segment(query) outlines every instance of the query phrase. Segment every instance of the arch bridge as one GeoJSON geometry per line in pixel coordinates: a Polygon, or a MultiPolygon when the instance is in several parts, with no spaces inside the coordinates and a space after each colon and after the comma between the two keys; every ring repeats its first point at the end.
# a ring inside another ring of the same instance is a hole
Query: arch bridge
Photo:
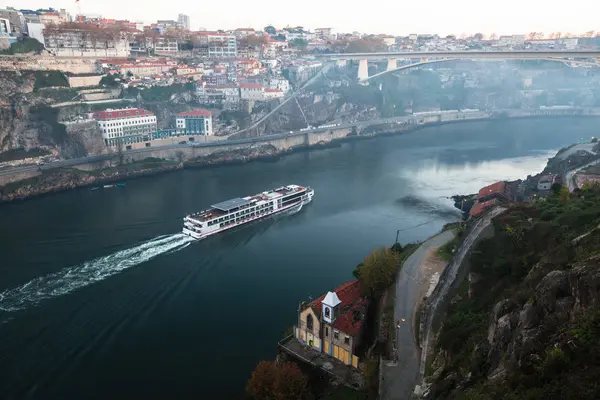
{"type": "Polygon", "coordinates": [[[434,63],[461,60],[541,60],[559,62],[568,65],[576,64],[594,66],[600,66],[600,51],[587,51],[556,50],[552,51],[458,51],[436,52],[392,52],[370,53],[342,53],[318,55],[317,58],[325,59],[333,61],[343,60],[350,61],[359,61],[358,77],[359,83],[367,83],[369,80],[387,73],[434,63]],[[385,71],[369,76],[368,71],[368,61],[384,61],[387,60],[387,67],[385,71]],[[408,62],[403,65],[398,66],[398,60],[408,62]]]}

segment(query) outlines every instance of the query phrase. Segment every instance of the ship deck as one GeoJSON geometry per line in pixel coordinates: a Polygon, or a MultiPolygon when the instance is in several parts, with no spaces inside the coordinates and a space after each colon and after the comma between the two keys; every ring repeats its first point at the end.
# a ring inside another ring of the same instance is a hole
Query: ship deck
{"type": "Polygon", "coordinates": [[[198,221],[204,222],[221,217],[235,211],[242,210],[252,206],[261,201],[269,201],[294,193],[307,189],[305,187],[294,185],[288,185],[272,190],[260,193],[255,195],[242,198],[234,198],[218,203],[211,205],[211,208],[200,212],[189,215],[188,217],[198,221]]]}

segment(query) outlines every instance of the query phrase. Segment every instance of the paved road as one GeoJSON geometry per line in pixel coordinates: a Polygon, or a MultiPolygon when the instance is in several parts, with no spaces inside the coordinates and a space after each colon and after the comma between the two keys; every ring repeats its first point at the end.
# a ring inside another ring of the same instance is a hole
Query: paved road
{"type": "Polygon", "coordinates": [[[600,163],[600,159],[598,159],[593,161],[582,166],[567,172],[565,175],[565,182],[567,183],[569,191],[572,192],[577,188],[577,186],[574,179],[574,175],[581,170],[586,168],[597,164],[600,163]]]}
{"type": "Polygon", "coordinates": [[[423,275],[422,277],[420,267],[430,249],[438,247],[453,239],[453,231],[445,231],[431,238],[422,244],[404,263],[396,283],[396,301],[394,313],[395,321],[405,320],[397,331],[397,348],[398,362],[394,365],[387,365],[384,361],[381,399],[388,400],[401,400],[409,398],[414,389],[419,370],[420,352],[415,341],[415,330],[414,312],[420,299],[419,290],[420,285],[428,280],[423,275]]]}

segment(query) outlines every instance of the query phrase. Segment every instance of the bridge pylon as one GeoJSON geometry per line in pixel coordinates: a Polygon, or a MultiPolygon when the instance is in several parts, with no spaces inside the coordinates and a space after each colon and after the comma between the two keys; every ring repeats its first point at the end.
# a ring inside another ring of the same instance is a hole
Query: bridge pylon
{"type": "Polygon", "coordinates": [[[392,71],[397,69],[397,59],[393,58],[389,58],[387,64],[386,72],[387,71],[392,71]]]}
{"type": "Polygon", "coordinates": [[[368,61],[365,57],[365,59],[361,59],[359,62],[358,73],[358,77],[359,83],[364,85],[368,85],[367,81],[369,76],[368,73],[368,61]]]}

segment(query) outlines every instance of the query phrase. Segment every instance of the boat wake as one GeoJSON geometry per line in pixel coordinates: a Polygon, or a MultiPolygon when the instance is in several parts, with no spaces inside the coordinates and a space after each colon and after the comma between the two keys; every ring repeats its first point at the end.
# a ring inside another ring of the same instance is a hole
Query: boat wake
{"type": "Polygon", "coordinates": [[[36,305],[45,300],[61,296],[81,288],[103,280],[124,270],[138,265],[164,253],[171,253],[187,247],[193,239],[181,234],[159,236],[134,247],[127,249],[74,266],[65,268],[57,272],[36,278],[18,287],[6,290],[0,293],[0,310],[11,312],[22,310],[36,305]]]}

